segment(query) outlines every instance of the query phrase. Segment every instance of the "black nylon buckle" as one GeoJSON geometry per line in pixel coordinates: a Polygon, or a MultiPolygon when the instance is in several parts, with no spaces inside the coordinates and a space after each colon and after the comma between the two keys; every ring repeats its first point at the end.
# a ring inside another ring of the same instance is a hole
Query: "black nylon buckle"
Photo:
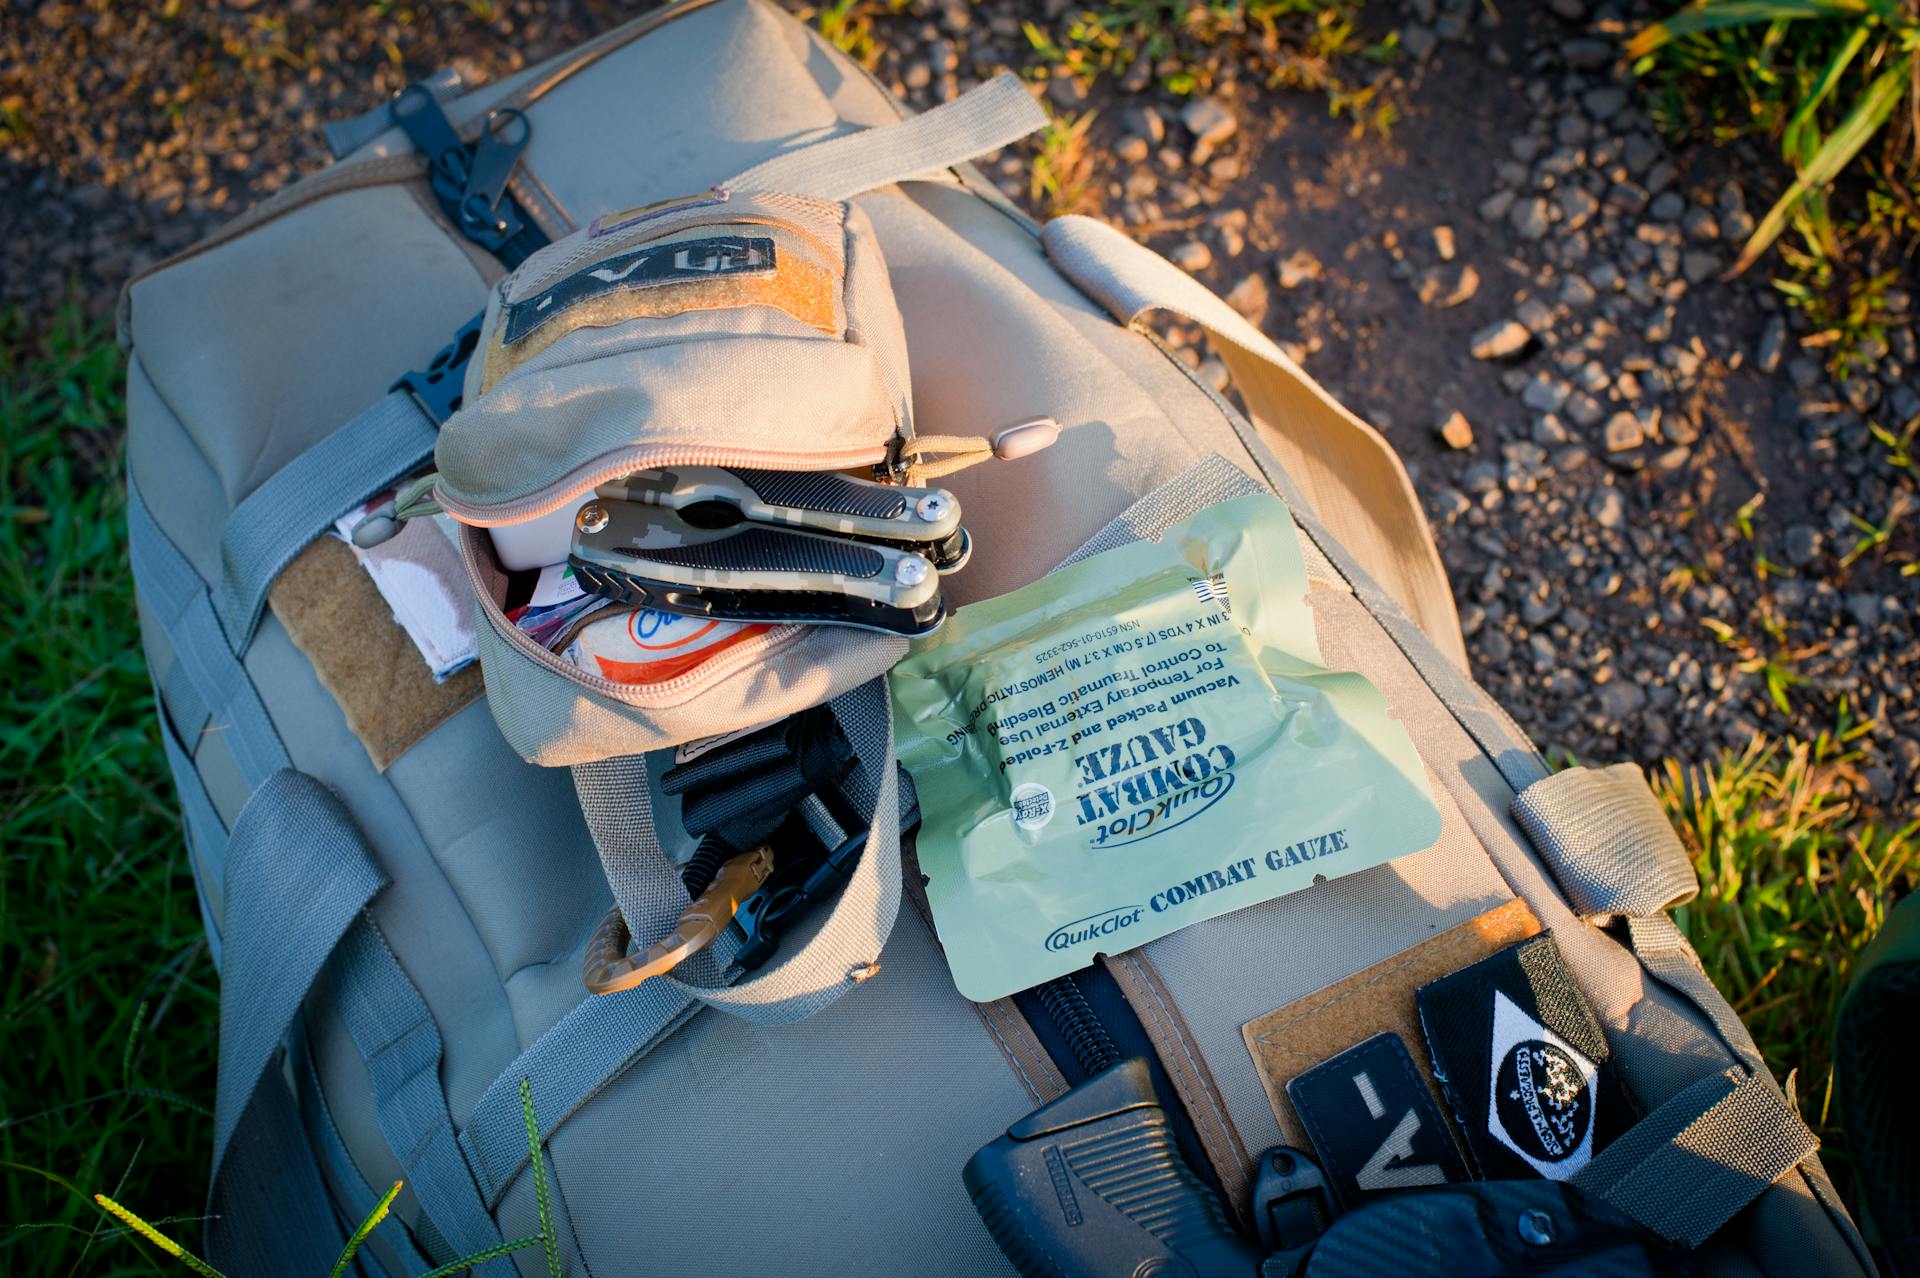
{"type": "Polygon", "coordinates": [[[452,341],[435,355],[425,370],[408,372],[391,384],[389,391],[406,391],[436,427],[444,424],[462,405],[465,370],[479,339],[485,312],[473,317],[459,329],[452,341]]]}

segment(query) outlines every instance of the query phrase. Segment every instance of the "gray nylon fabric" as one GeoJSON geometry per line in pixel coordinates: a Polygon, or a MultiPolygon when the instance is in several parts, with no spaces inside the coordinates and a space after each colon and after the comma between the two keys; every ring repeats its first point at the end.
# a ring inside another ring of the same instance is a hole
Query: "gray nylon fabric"
{"type": "Polygon", "coordinates": [[[129,556],[137,587],[170,642],[177,663],[210,713],[213,728],[226,740],[250,789],[257,789],[270,775],[287,766],[287,754],[252,682],[228,646],[204,584],[154,520],[131,476],[128,485],[129,556]]]}
{"type": "MultiPolygon", "coordinates": [[[[441,1039],[428,1008],[371,920],[363,914],[341,941],[326,969],[335,1002],[369,1070],[379,1123],[421,1205],[443,1239],[460,1255],[474,1254],[503,1242],[500,1230],[480,1196],[457,1141],[440,1080],[441,1039]]],[[[485,1263],[476,1272],[501,1278],[513,1274],[511,1263],[503,1259],[485,1263]]]]}
{"type": "MultiPolygon", "coordinates": [[[[310,1036],[303,1017],[296,1024],[289,1055],[297,1102],[306,1133],[315,1150],[323,1178],[328,1180],[348,1219],[363,1221],[373,1212],[379,1198],[354,1162],[328,1109],[311,1053],[310,1036]]],[[[435,1267],[418,1249],[401,1221],[392,1214],[370,1237],[362,1253],[366,1267],[379,1269],[391,1278],[411,1278],[435,1267]]]]}
{"type": "Polygon", "coordinates": [[[290,1095],[278,1077],[264,1077],[304,998],[339,939],[387,882],[337,799],[314,779],[290,768],[274,773],[255,792],[232,830],[225,877],[226,965],[223,977],[208,1238],[217,1260],[261,1249],[281,1254],[296,1245],[297,1264],[310,1264],[312,1246],[327,1240],[325,1233],[303,1234],[304,1225],[289,1222],[285,1236],[257,1225],[261,1209],[273,1217],[319,1215],[299,1206],[318,1179],[307,1141],[287,1137],[299,1130],[290,1095]],[[266,1191],[275,1185],[293,1197],[275,1200],[266,1191]],[[270,1170],[276,1158],[289,1163],[284,1171],[270,1170]]]}
{"type": "Polygon", "coordinates": [[[1570,768],[1538,781],[1513,799],[1512,813],[1549,865],[1576,913],[1591,920],[1617,916],[1653,916],[1693,899],[1699,886],[1689,857],[1637,765],[1628,762],[1600,769],[1570,768]]]}
{"type": "Polygon", "coordinates": [[[210,1190],[204,1254],[216,1266],[230,1275],[317,1275],[329,1272],[347,1238],[326,1188],[290,1093],[277,1076],[255,1090],[227,1147],[225,1161],[210,1190]]]}
{"type": "Polygon", "coordinates": [[[1660,914],[1627,918],[1628,937],[1635,956],[1656,979],[1689,999],[1709,1020],[1730,1051],[1756,1073],[1767,1074],[1765,1063],[1748,1029],[1707,976],[1689,941],[1669,917],[1660,914]]]}
{"type": "Polygon", "coordinates": [[[1600,1153],[1572,1179],[1576,1186],[1601,1198],[1658,1235],[1696,1249],[1742,1209],[1816,1151],[1819,1143],[1767,1077],[1731,1069],[1701,1080],[1669,1100],[1600,1153]]]}
{"type": "Polygon", "coordinates": [[[1006,71],[946,104],[894,124],[836,137],[783,153],[719,184],[740,191],[776,191],[829,200],[845,200],[866,191],[946,168],[1004,146],[1046,126],[1047,115],[1017,75],[1006,71]]]}
{"type": "Polygon", "coordinates": [[[217,605],[226,637],[235,650],[244,649],[257,624],[273,580],[292,559],[351,506],[400,479],[432,456],[436,437],[435,426],[408,392],[392,391],[316,445],[301,453],[242,500],[229,517],[221,541],[222,579],[217,605]]]}
{"type": "Polygon", "coordinates": [[[217,888],[224,880],[228,833],[208,797],[201,776],[169,725],[163,721],[160,726],[163,749],[179,795],[196,889],[211,956],[217,971],[221,967],[223,902],[209,890],[209,884],[217,888]]]}

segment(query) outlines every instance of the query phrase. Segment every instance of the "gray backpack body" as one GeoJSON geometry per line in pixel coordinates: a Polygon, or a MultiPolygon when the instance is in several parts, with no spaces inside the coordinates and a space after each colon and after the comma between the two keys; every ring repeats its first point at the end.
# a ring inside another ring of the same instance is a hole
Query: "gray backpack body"
{"type": "MultiPolygon", "coordinates": [[[[581,987],[582,952],[616,897],[643,938],[664,902],[648,886],[677,843],[623,742],[635,716],[487,668],[434,684],[342,544],[316,537],[339,513],[427,462],[433,426],[389,388],[483,309],[505,268],[444,215],[423,157],[392,127],[130,286],[121,321],[130,349],[131,526],[142,629],[223,994],[211,1251],[231,1274],[319,1272],[392,1180],[407,1186],[355,1265],[396,1278],[537,1234],[544,1203],[559,1240],[485,1261],[477,1272],[875,1274],[1008,1272],[960,1182],[967,1156],[1066,1083],[1014,1000],[974,1005],[956,993],[895,835],[902,796],[873,658],[822,648],[820,685],[862,757],[855,784],[874,820],[860,881],[764,974],[732,984],[709,972],[596,999],[581,987]],[[542,1174],[532,1168],[524,1096],[535,1113],[542,1174]]],[[[1664,911],[1694,890],[1686,856],[1633,768],[1557,773],[1468,675],[1453,608],[1417,504],[1390,451],[1213,296],[1157,257],[1085,218],[1036,227],[961,162],[997,135],[967,124],[890,149],[846,191],[882,248],[905,332],[918,432],[959,435],[1045,412],[1066,428],[1047,452],[947,480],[983,534],[955,601],[993,596],[1033,580],[1085,547],[1121,545],[1227,496],[1272,490],[1300,523],[1315,620],[1328,660],[1371,678],[1419,747],[1443,822],[1431,849],[1183,930],[1102,963],[1145,1033],[1227,1197],[1244,1198],[1255,1157],[1283,1135],[1241,1032],[1248,1022],[1518,898],[1552,932],[1645,1116],[1600,1195],[1723,1274],[1828,1275],[1872,1269],[1793,1109],[1664,911]],[[1199,322],[1226,357],[1251,415],[1240,414],[1149,335],[1155,312],[1199,322]]],[[[696,192],[811,145],[901,128],[901,109],[854,64],[763,0],[687,0],[444,107],[468,141],[491,109],[518,109],[532,128],[509,188],[521,213],[552,240],[606,212],[696,192]]]]}

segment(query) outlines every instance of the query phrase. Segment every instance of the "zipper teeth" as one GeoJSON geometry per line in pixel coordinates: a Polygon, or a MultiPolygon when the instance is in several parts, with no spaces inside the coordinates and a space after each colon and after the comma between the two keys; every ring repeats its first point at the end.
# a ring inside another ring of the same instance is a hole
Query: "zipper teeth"
{"type": "Polygon", "coordinates": [[[435,485],[435,497],[442,509],[462,523],[475,527],[493,527],[527,521],[549,514],[601,485],[639,470],[676,465],[697,465],[782,470],[838,470],[883,463],[890,456],[887,444],[861,445],[837,451],[801,454],[761,448],[729,448],[705,445],[639,445],[607,455],[529,496],[500,504],[471,503],[449,495],[441,482],[435,485]]]}
{"type": "Polygon", "coordinates": [[[504,617],[478,569],[478,549],[467,540],[479,536],[477,529],[463,532],[461,555],[470,583],[493,631],[510,645],[545,668],[581,686],[627,704],[644,708],[660,699],[724,676],[747,663],[759,660],[798,641],[806,628],[797,624],[777,626],[760,636],[730,647],[688,673],[666,680],[639,686],[612,681],[575,666],[540,645],[504,617]]]}

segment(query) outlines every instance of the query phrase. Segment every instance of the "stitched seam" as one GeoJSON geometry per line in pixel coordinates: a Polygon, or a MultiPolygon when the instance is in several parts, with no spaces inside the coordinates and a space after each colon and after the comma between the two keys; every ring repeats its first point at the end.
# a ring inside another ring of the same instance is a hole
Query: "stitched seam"
{"type": "MultiPolygon", "coordinates": [[[[1156,1023],[1163,1026],[1163,1033],[1177,1044],[1186,1062],[1187,1069],[1198,1076],[1192,1049],[1171,1022],[1169,1009],[1159,990],[1140,967],[1136,955],[1125,955],[1125,960],[1157,1007],[1157,1014],[1149,1009],[1156,1023]]],[[[1225,1129],[1225,1118],[1211,1089],[1197,1084],[1197,1076],[1195,1086],[1179,1088],[1184,1095],[1193,1089],[1201,1092],[1216,1123],[1225,1129]]],[[[1202,1135],[1217,1163],[1225,1164],[1231,1160],[1222,1157],[1222,1152],[1214,1148],[1215,1140],[1208,1140],[1203,1130],[1202,1135]]]]}

